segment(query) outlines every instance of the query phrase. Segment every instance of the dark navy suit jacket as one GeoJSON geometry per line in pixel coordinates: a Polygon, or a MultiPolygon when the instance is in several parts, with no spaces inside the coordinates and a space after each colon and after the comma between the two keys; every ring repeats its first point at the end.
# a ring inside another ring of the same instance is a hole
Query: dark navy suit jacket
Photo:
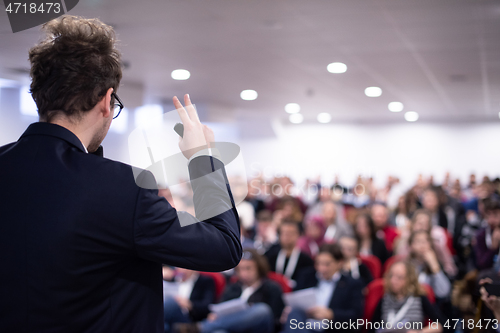
{"type": "MultiPolygon", "coordinates": [[[[193,187],[194,199],[210,205],[218,205],[221,195],[229,193],[233,208],[209,220],[181,227],[176,211],[166,199],[157,195],[157,190],[144,189],[136,185],[131,166],[85,152],[81,141],[69,130],[59,125],[39,122],[31,124],[17,142],[0,147],[0,333],[15,332],[163,332],[162,264],[203,271],[221,271],[236,267],[241,257],[240,230],[238,218],[222,162],[210,156],[198,156],[189,163],[189,172],[192,180],[221,168],[223,174],[222,185],[215,182],[211,186],[193,187]]],[[[156,182],[151,172],[141,172],[142,182],[156,182]]]]}
{"type": "MultiPolygon", "coordinates": [[[[345,323],[356,322],[357,320],[362,318],[364,306],[364,298],[362,292],[364,287],[362,282],[344,274],[342,274],[336,285],[333,293],[330,299],[329,308],[334,312],[334,323],[338,322],[345,323]]],[[[347,329],[340,330],[343,332],[352,332],[348,325],[344,325],[347,329]]],[[[319,282],[315,275],[315,286],[319,282]]],[[[325,331],[329,332],[334,330],[329,329],[325,331]]]]}

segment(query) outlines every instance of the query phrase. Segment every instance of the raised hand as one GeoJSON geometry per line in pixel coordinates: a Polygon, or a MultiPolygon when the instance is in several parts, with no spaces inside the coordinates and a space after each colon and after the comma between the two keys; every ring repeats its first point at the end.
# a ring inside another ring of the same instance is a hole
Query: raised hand
{"type": "Polygon", "coordinates": [[[184,126],[184,132],[183,137],[180,137],[179,143],[179,147],[185,157],[189,159],[192,155],[201,150],[209,147],[209,143],[214,141],[214,135],[212,130],[205,125],[201,124],[196,110],[192,104],[188,94],[184,96],[185,109],[176,96],[173,98],[173,102],[184,126]]]}

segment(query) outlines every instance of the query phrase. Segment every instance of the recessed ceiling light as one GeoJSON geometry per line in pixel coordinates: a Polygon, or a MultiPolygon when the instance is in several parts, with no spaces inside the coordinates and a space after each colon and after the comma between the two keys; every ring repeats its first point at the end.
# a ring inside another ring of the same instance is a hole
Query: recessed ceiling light
{"type": "Polygon", "coordinates": [[[303,122],[303,115],[299,113],[294,113],[296,114],[292,114],[289,116],[289,120],[290,122],[295,124],[299,124],[303,122]]]}
{"type": "Polygon", "coordinates": [[[249,100],[247,101],[255,100],[258,96],[257,92],[254,90],[244,90],[240,93],[240,97],[244,100],[249,100]]]}
{"type": "Polygon", "coordinates": [[[382,95],[382,90],[380,87],[376,87],[375,86],[371,87],[367,87],[365,90],[365,95],[369,97],[378,97],[382,95]]]}
{"type": "Polygon", "coordinates": [[[301,109],[299,104],[295,103],[289,103],[285,105],[285,111],[290,114],[294,114],[300,112],[301,109]]]}
{"type": "Polygon", "coordinates": [[[347,68],[346,64],[339,62],[332,62],[334,63],[330,63],[327,67],[328,72],[333,73],[345,73],[347,69],[347,68]]]}
{"type": "Polygon", "coordinates": [[[328,123],[330,122],[332,117],[331,116],[329,113],[324,112],[319,114],[318,113],[317,120],[318,122],[323,123],[328,123]]]}
{"type": "Polygon", "coordinates": [[[190,78],[190,73],[188,70],[182,69],[177,69],[173,71],[172,70],[171,76],[173,79],[178,80],[186,80],[190,78]]]}
{"type": "Polygon", "coordinates": [[[399,102],[390,102],[388,105],[388,107],[389,111],[394,112],[401,112],[404,108],[404,107],[403,103],[399,102]]]}
{"type": "Polygon", "coordinates": [[[414,122],[418,120],[419,118],[419,116],[417,112],[413,111],[409,111],[404,114],[404,116],[405,120],[410,122],[414,122]]]}

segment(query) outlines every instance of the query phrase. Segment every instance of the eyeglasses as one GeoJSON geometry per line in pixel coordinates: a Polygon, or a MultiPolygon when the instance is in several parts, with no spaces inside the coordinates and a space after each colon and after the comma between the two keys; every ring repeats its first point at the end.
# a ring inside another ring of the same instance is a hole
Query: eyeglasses
{"type": "Polygon", "coordinates": [[[117,114],[112,118],[114,119],[118,117],[124,107],[123,103],[121,101],[117,95],[114,92],[110,95],[113,96],[115,99],[114,108],[114,112],[117,114]]]}

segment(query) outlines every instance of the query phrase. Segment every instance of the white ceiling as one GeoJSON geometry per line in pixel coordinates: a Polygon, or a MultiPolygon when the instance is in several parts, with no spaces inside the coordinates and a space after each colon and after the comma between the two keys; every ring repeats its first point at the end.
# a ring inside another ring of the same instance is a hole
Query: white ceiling
{"type": "MultiPolygon", "coordinates": [[[[145,97],[148,102],[170,101],[172,96],[189,92],[194,102],[212,113],[211,120],[234,119],[249,121],[276,118],[286,121],[285,104],[295,102],[301,105],[306,122],[313,122],[319,112],[331,112],[334,122],[374,123],[404,122],[404,112],[390,113],[386,105],[393,100],[403,102],[407,111],[418,111],[421,121],[438,122],[499,122],[500,99],[500,1],[426,0],[160,0],[82,0],[70,14],[99,18],[115,27],[120,40],[124,60],[130,65],[124,72],[123,86],[143,88],[145,97]],[[333,74],[326,72],[326,65],[337,60],[348,65],[347,73],[333,74]],[[170,78],[171,71],[178,68],[189,69],[192,77],[186,81],[176,81],[170,78]],[[380,86],[384,92],[380,98],[369,98],[363,94],[367,86],[380,86]],[[238,96],[243,89],[255,89],[260,96],[254,101],[244,101],[238,96]]],[[[6,13],[2,10],[0,14],[0,78],[28,80],[27,74],[16,74],[13,69],[28,68],[27,51],[39,38],[38,27],[12,34],[6,13]]],[[[127,104],[127,94],[121,98],[127,104]]]]}

